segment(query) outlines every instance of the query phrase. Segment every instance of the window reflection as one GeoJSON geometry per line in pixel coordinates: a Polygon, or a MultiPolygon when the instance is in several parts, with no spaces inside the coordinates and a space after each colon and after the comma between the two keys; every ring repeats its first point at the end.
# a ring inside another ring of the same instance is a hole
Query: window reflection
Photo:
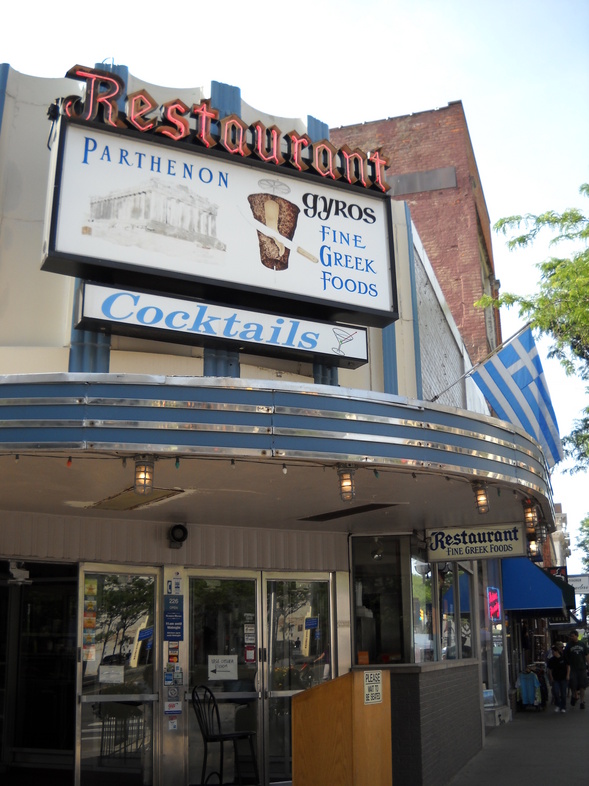
{"type": "Polygon", "coordinates": [[[94,693],[104,694],[113,693],[127,694],[134,693],[151,693],[153,688],[154,578],[149,576],[114,574],[85,574],[84,583],[83,637],[83,690],[85,694],[94,693]]]}
{"type": "Polygon", "coordinates": [[[504,645],[503,612],[499,590],[500,584],[499,560],[488,560],[479,562],[480,641],[481,645],[481,660],[485,706],[489,707],[501,705],[507,703],[506,668],[506,657],[504,645]]]}
{"type": "Polygon", "coordinates": [[[441,644],[441,659],[456,659],[458,655],[456,624],[456,609],[458,598],[455,588],[455,563],[437,563],[439,603],[441,626],[440,634],[441,644]]]}
{"type": "Polygon", "coordinates": [[[407,537],[355,537],[352,542],[353,577],[355,602],[354,609],[355,653],[357,665],[410,661],[419,663],[449,659],[469,658],[475,655],[472,628],[473,586],[472,563],[444,562],[428,562],[426,546],[407,537]],[[410,644],[404,650],[404,640],[410,640],[410,644]]]}
{"type": "Polygon", "coordinates": [[[434,632],[434,622],[432,598],[432,566],[419,557],[411,557],[411,577],[413,608],[413,623],[414,657],[415,662],[435,661],[434,632]]]}
{"type": "Polygon", "coordinates": [[[460,657],[465,658],[470,658],[475,656],[473,637],[471,612],[472,606],[472,580],[471,573],[465,569],[463,565],[459,565],[457,570],[460,605],[460,657]]]}
{"type": "Polygon", "coordinates": [[[383,537],[381,538],[362,538],[354,539],[352,546],[354,589],[355,645],[355,662],[359,665],[398,662],[403,660],[404,644],[403,631],[402,590],[402,577],[399,538],[383,537]]]}
{"type": "Polygon", "coordinates": [[[153,777],[153,705],[140,694],[152,694],[154,685],[154,643],[155,578],[149,575],[85,573],[83,580],[83,689],[81,745],[81,770],[83,782],[101,782],[106,777],[111,786],[151,785],[153,777]]]}

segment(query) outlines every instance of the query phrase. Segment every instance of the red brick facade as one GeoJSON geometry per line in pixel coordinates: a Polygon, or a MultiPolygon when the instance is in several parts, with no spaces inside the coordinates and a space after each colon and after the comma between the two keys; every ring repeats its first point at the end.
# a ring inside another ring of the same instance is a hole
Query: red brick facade
{"type": "Polygon", "coordinates": [[[407,202],[416,228],[473,362],[480,360],[501,340],[498,318],[492,319],[489,326],[483,310],[475,308],[473,304],[483,293],[496,294],[491,241],[490,223],[462,104],[454,102],[441,109],[330,130],[330,139],[337,148],[343,145],[368,151],[381,150],[388,162],[387,181],[395,184],[394,197],[407,202]],[[448,169],[452,178],[455,170],[455,185],[440,187],[434,171],[448,169]],[[422,191],[405,190],[410,182],[423,186],[424,179],[397,176],[422,174],[432,184],[422,191]]]}

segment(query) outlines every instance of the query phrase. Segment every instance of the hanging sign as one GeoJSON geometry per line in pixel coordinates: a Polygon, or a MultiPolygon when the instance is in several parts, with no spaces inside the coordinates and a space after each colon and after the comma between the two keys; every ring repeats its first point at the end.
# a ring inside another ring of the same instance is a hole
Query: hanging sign
{"type": "Polygon", "coordinates": [[[568,583],[575,588],[575,594],[580,595],[585,594],[589,594],[589,575],[568,575],[568,583]]]}
{"type": "Polygon", "coordinates": [[[523,524],[496,524],[486,528],[481,526],[475,527],[443,528],[426,530],[427,552],[427,562],[434,562],[473,559],[484,559],[526,556],[526,539],[523,524]]]}
{"type": "MultiPolygon", "coordinates": [[[[240,347],[247,346],[252,353],[277,354],[309,360],[319,356],[329,359],[330,364],[348,368],[356,368],[368,361],[367,330],[360,327],[341,324],[325,323],[219,305],[205,302],[174,298],[127,289],[119,289],[86,283],[84,287],[82,314],[77,327],[90,328],[106,324],[112,333],[190,343],[195,345],[236,344],[240,347]]],[[[168,584],[168,594],[172,594],[172,580],[168,584]]]]}
{"type": "Polygon", "coordinates": [[[63,120],[54,155],[55,180],[50,185],[50,219],[46,223],[43,257],[43,269],[100,281],[145,282],[146,274],[158,290],[204,292],[215,301],[231,302],[263,308],[273,303],[296,303],[298,313],[320,316],[382,327],[398,318],[394,277],[392,223],[389,198],[364,190],[347,192],[326,181],[310,182],[285,170],[267,173],[239,158],[228,159],[181,147],[172,149],[159,138],[143,139],[63,120]]]}

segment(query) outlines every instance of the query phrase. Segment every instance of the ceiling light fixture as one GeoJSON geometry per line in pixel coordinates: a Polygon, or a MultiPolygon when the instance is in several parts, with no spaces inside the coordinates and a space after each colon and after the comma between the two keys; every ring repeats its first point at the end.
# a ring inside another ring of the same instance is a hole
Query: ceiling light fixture
{"type": "Polygon", "coordinates": [[[137,456],[135,459],[135,471],[134,490],[137,495],[148,495],[153,491],[154,473],[154,458],[150,456],[137,456]]]}
{"type": "Polygon", "coordinates": [[[339,480],[339,488],[341,500],[345,502],[351,502],[355,497],[355,486],[354,477],[355,469],[353,465],[346,464],[337,466],[337,472],[339,480]]]}
{"type": "Polygon", "coordinates": [[[487,492],[486,487],[481,483],[476,483],[472,485],[475,496],[475,501],[477,509],[480,514],[485,514],[489,512],[489,504],[487,492]]]}
{"type": "Polygon", "coordinates": [[[537,508],[531,499],[528,498],[523,501],[524,515],[524,520],[526,527],[531,528],[535,527],[538,522],[538,515],[537,508]]]}

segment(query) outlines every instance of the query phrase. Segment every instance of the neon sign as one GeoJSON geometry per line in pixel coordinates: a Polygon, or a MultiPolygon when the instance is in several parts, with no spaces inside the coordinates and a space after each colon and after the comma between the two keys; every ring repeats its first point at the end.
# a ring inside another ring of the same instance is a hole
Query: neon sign
{"type": "Polygon", "coordinates": [[[264,162],[280,167],[286,166],[301,172],[308,169],[326,179],[338,180],[383,192],[390,190],[383,173],[388,163],[378,150],[368,154],[358,149],[351,150],[347,145],[339,149],[325,139],[315,143],[306,135],[291,131],[284,134],[275,125],[267,129],[260,121],[250,126],[235,114],[219,119],[219,111],[210,106],[210,100],[206,99],[190,107],[177,98],[160,105],[145,89],[126,96],[124,113],[119,108],[118,103],[125,91],[125,82],[117,75],[107,71],[76,65],[65,76],[86,83],[85,98],[75,95],[63,99],[62,110],[66,117],[85,122],[99,122],[121,130],[132,129],[147,134],[153,133],[165,136],[176,143],[182,141],[210,148],[219,146],[230,154],[245,157],[252,155],[264,162]],[[286,157],[282,150],[283,141],[286,147],[286,157]]]}
{"type": "Polygon", "coordinates": [[[490,621],[500,621],[502,617],[501,610],[500,596],[498,588],[492,587],[487,587],[488,613],[490,621]]]}

